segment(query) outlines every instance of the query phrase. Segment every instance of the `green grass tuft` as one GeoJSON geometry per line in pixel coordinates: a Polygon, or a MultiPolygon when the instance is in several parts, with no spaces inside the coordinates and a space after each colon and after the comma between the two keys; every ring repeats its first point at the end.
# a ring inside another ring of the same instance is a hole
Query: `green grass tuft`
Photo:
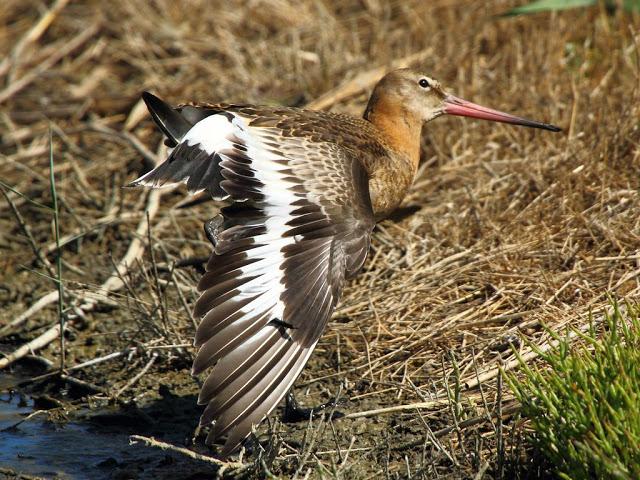
{"type": "Polygon", "coordinates": [[[530,419],[534,430],[532,440],[556,467],[560,477],[567,479],[613,478],[618,479],[640,479],[640,323],[637,305],[622,309],[614,302],[613,313],[603,318],[604,332],[598,339],[593,319],[588,334],[579,334],[583,341],[582,345],[572,350],[567,339],[556,337],[559,343],[556,348],[540,355],[551,368],[542,370],[522,364],[526,376],[520,380],[513,376],[507,377],[512,389],[522,405],[524,414],[530,419]]]}
{"type": "MultiPolygon", "coordinates": [[[[524,5],[513,8],[504,13],[503,16],[509,16],[547,12],[559,11],[564,10],[583,7],[593,7],[598,5],[601,0],[536,0],[524,5]]],[[[603,5],[609,9],[614,9],[620,7],[629,12],[636,11],[640,11],[640,0],[624,0],[621,2],[617,0],[605,0],[603,5]]]]}

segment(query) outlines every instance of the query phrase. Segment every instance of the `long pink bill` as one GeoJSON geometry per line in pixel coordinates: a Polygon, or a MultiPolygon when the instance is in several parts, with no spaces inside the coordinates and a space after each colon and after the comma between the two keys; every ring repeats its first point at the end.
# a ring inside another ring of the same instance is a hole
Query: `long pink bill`
{"type": "Polygon", "coordinates": [[[445,105],[443,112],[447,114],[461,116],[469,117],[486,120],[506,123],[547,130],[555,132],[562,131],[559,127],[549,124],[526,119],[475,104],[451,95],[449,95],[444,99],[445,105]]]}

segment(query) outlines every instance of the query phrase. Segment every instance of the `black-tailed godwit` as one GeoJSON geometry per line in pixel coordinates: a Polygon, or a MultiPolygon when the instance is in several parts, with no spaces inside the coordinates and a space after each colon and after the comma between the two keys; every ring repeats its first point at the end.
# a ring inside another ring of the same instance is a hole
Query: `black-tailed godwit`
{"type": "Polygon", "coordinates": [[[202,387],[198,402],[206,405],[200,424],[211,426],[207,442],[226,436],[222,457],[232,453],[250,433],[252,428],[268,415],[291,388],[311,354],[338,301],[345,281],[356,274],[366,259],[375,222],[387,217],[401,203],[412,183],[419,164],[422,125],[446,113],[555,131],[561,130],[553,125],[532,121],[470,103],[445,92],[438,81],[409,68],[388,73],[374,89],[363,117],[293,108],[228,104],[191,104],[173,108],[149,93],[142,94],[148,108],[172,149],[166,161],[131,184],[158,187],[185,182],[189,193],[208,192],[213,199],[228,202],[218,217],[205,225],[214,248],[198,288],[202,293],[195,305],[195,315],[201,320],[194,339],[198,351],[192,369],[194,375],[213,367],[202,387]]]}

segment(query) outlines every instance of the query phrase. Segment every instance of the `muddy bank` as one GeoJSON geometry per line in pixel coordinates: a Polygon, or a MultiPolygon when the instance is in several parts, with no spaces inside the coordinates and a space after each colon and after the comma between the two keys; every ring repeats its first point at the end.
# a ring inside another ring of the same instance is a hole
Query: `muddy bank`
{"type": "MultiPolygon", "coordinates": [[[[178,452],[149,447],[142,442],[132,443],[130,437],[136,435],[151,438],[178,448],[183,447],[210,457],[215,456],[215,449],[204,445],[205,432],[199,432],[196,427],[202,407],[197,406],[197,382],[189,376],[188,371],[154,371],[149,374],[149,378],[132,387],[126,398],[113,399],[53,374],[48,378],[32,382],[45,374],[45,369],[37,362],[29,359],[14,365],[12,375],[4,374],[0,382],[0,455],[2,474],[9,478],[18,478],[22,475],[47,478],[76,479],[129,479],[182,478],[187,479],[214,478],[221,470],[207,461],[194,460],[178,452]]],[[[348,453],[358,437],[358,450],[368,450],[372,456],[370,461],[379,461],[379,456],[384,453],[399,460],[403,456],[390,450],[391,444],[384,433],[388,428],[401,428],[401,423],[391,419],[362,418],[353,420],[339,420],[342,412],[375,408],[378,404],[365,400],[349,400],[345,393],[353,395],[355,390],[343,391],[336,382],[326,382],[335,385],[342,396],[338,406],[333,412],[335,420],[328,422],[324,417],[305,422],[282,424],[283,408],[256,432],[258,436],[249,441],[243,454],[246,467],[239,471],[226,471],[223,478],[262,478],[267,470],[286,478],[298,471],[302,453],[311,447],[320,458],[335,455],[343,448],[348,453]],[[279,460],[274,463],[276,451],[283,448],[290,453],[280,452],[279,460]]],[[[319,388],[298,389],[297,396],[303,405],[314,405],[327,398],[319,388]]],[[[402,428],[396,441],[409,442],[421,438],[416,428],[402,428]]],[[[349,467],[350,478],[359,478],[371,467],[364,464],[349,467]]]]}

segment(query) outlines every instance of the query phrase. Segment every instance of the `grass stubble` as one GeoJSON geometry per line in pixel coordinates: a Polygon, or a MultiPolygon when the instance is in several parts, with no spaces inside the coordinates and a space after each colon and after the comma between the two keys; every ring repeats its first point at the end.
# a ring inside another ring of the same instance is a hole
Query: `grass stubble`
{"type": "MultiPolygon", "coordinates": [[[[214,203],[179,209],[183,190],[140,191],[121,188],[164,155],[160,137],[144,112],[138,93],[149,89],[175,103],[191,99],[309,105],[360,115],[373,82],[385,68],[405,62],[424,69],[457,94],[473,101],[568,127],[562,136],[460,119],[438,119],[425,128],[421,171],[406,202],[407,211],[378,225],[364,271],[347,286],[334,319],[297,384],[298,397],[310,405],[340,392],[349,401],[343,410],[355,418],[316,418],[305,425],[283,425],[274,417],[256,430],[266,449],[242,454],[251,467],[240,474],[336,478],[538,478],[545,475],[525,434],[529,424],[500,374],[535,362],[556,343],[553,332],[583,328],[607,310],[609,298],[635,298],[640,292],[640,188],[639,15],[595,8],[505,19],[494,17],[516,2],[433,1],[429,2],[293,2],[270,0],[251,2],[190,2],[187,9],[174,2],[53,2],[46,11],[40,3],[11,1],[0,4],[0,55],[1,176],[7,201],[0,205],[0,329],[3,353],[19,350],[45,362],[60,359],[58,300],[64,300],[66,381],[84,386],[84,395],[68,399],[65,388],[51,392],[67,409],[112,404],[125,408],[167,404],[169,398],[194,403],[198,385],[188,375],[194,322],[190,310],[199,273],[192,260],[208,255],[209,247],[200,225],[217,212],[214,203]],[[51,213],[24,198],[49,206],[57,199],[59,235],[52,235],[51,213]],[[49,164],[49,128],[56,162],[49,164]],[[54,198],[47,168],[56,177],[54,198]],[[27,342],[47,337],[45,346],[27,342]],[[65,271],[61,277],[51,258],[65,271]]],[[[196,407],[183,419],[189,440],[196,426],[196,407]]],[[[150,478],[162,476],[162,465],[146,466],[150,478]]],[[[199,433],[192,450],[208,455],[199,433]]],[[[30,388],[49,389],[41,378],[30,388]]]]}

